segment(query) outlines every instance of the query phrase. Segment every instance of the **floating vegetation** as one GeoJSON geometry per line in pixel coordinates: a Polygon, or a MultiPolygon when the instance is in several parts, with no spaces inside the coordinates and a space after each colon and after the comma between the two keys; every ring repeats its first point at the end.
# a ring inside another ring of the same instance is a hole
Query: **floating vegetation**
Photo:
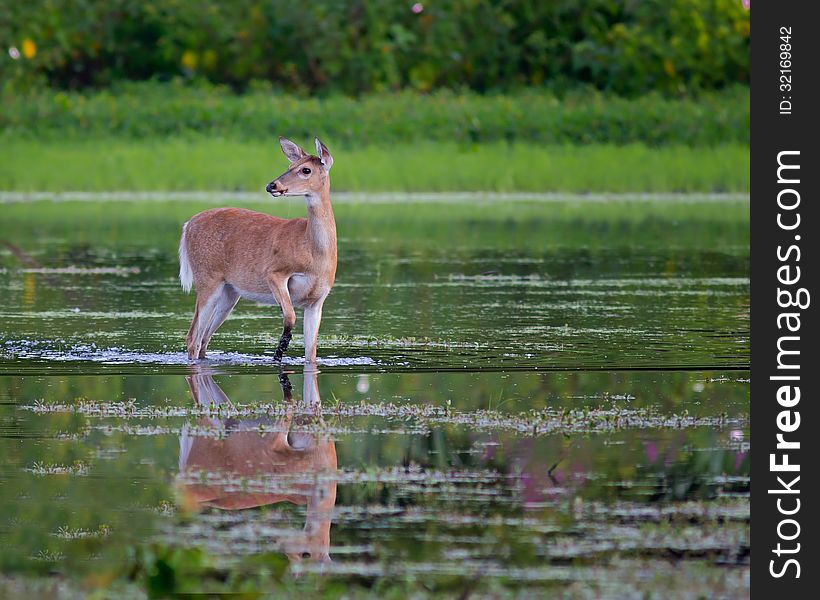
{"type": "MultiPolygon", "coordinates": [[[[131,436],[149,436],[184,435],[197,437],[224,439],[232,432],[222,425],[198,425],[188,424],[180,426],[140,425],[134,425],[126,423],[88,425],[79,432],[68,434],[61,434],[59,439],[69,439],[78,440],[87,437],[91,431],[99,431],[107,435],[115,433],[121,433],[131,436]]],[[[378,435],[424,435],[429,433],[429,429],[420,425],[410,425],[402,427],[366,427],[334,426],[329,423],[318,423],[297,425],[289,427],[279,426],[272,426],[256,429],[260,436],[280,432],[305,433],[328,436],[361,434],[378,435]]]]}
{"type": "Polygon", "coordinates": [[[55,552],[48,549],[36,551],[30,558],[35,561],[46,562],[57,562],[61,561],[65,559],[65,555],[60,552],[55,552]]]}
{"type": "Polygon", "coordinates": [[[678,522],[687,523],[713,521],[737,521],[746,522],[750,521],[750,502],[745,498],[705,502],[701,501],[695,502],[691,501],[671,504],[647,505],[635,503],[617,502],[606,504],[599,502],[583,502],[575,505],[574,510],[576,517],[588,521],[609,521],[616,520],[622,523],[659,522],[678,522]]]}
{"type": "Polygon", "coordinates": [[[748,527],[743,523],[732,526],[724,525],[718,528],[710,528],[686,526],[675,528],[646,526],[640,527],[627,527],[616,525],[599,526],[584,532],[584,537],[579,539],[577,535],[556,537],[541,548],[541,552],[552,559],[567,559],[587,558],[597,555],[652,555],[658,557],[678,558],[685,555],[691,557],[713,556],[717,555],[733,562],[748,562],[750,543],[748,527]]]}
{"type": "Polygon", "coordinates": [[[217,486],[226,491],[240,491],[248,493],[285,493],[297,486],[332,482],[349,485],[367,483],[398,484],[414,484],[427,486],[467,485],[492,484],[507,480],[509,476],[490,470],[463,470],[445,471],[413,467],[403,468],[396,467],[364,470],[347,469],[334,471],[279,474],[265,477],[250,477],[240,476],[225,472],[187,471],[177,476],[177,482],[188,485],[198,485],[217,486]]]}
{"type": "Polygon", "coordinates": [[[77,462],[71,465],[63,465],[38,462],[23,470],[38,476],[55,475],[60,475],[83,476],[88,474],[88,465],[82,462],[77,462]]]}
{"type": "Polygon", "coordinates": [[[138,267],[88,267],[69,266],[69,267],[51,268],[39,267],[23,268],[19,269],[20,272],[25,273],[56,275],[113,275],[123,277],[140,274],[142,270],[138,267]]]}
{"type": "Polygon", "coordinates": [[[337,335],[323,336],[323,343],[329,347],[355,347],[378,348],[426,348],[447,349],[470,348],[468,349],[487,348],[490,345],[476,342],[438,340],[427,338],[404,337],[400,338],[388,337],[337,335]]]}
{"type": "MultiPolygon", "coordinates": [[[[465,426],[477,431],[511,431],[524,435],[540,435],[556,433],[610,432],[627,429],[683,429],[697,427],[740,428],[748,425],[748,416],[730,417],[724,414],[713,416],[694,416],[685,411],[680,414],[663,415],[652,409],[621,407],[614,405],[592,408],[559,410],[549,407],[514,414],[491,410],[457,411],[448,406],[425,404],[369,403],[363,401],[356,404],[339,403],[320,409],[324,422],[287,426],[294,431],[334,433],[379,432],[398,433],[395,429],[364,428],[348,425],[350,418],[373,417],[412,425],[403,427],[400,432],[424,433],[441,426],[465,426]]],[[[102,402],[83,400],[68,404],[38,402],[21,408],[40,414],[57,413],[75,413],[94,418],[141,419],[195,418],[204,419],[247,419],[259,417],[288,418],[299,416],[316,416],[316,409],[287,403],[268,403],[241,405],[226,404],[203,406],[142,406],[133,399],[123,402],[102,402]]],[[[180,432],[179,428],[114,424],[95,428],[123,431],[137,435],[156,435],[180,432]]],[[[191,427],[190,435],[224,435],[224,426],[199,426],[191,427]]]]}
{"type": "Polygon", "coordinates": [[[72,528],[64,526],[58,528],[57,530],[53,535],[58,538],[69,540],[96,538],[104,538],[109,536],[112,530],[106,525],[102,525],[94,530],[78,528],[72,528]]]}

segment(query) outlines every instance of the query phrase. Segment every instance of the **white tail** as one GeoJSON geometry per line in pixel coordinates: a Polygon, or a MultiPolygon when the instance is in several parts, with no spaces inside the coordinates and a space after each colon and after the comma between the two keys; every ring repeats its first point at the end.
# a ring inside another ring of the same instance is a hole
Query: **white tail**
{"type": "Polygon", "coordinates": [[[266,214],[238,208],[222,208],[207,210],[192,217],[183,228],[179,249],[181,285],[186,292],[196,285],[196,307],[187,339],[189,359],[204,358],[210,338],[228,316],[241,297],[282,307],[284,328],[274,355],[278,361],[287,349],[296,320],[295,307],[304,309],[304,338],[306,363],[315,363],[318,334],[323,304],[334,283],[337,263],[336,228],[330,197],[329,172],[334,160],[327,148],[316,138],[317,156],[311,156],[290,140],[280,137],[280,146],[291,163],[287,171],[266,186],[266,191],[272,196],[303,196],[307,205],[307,218],[283,219],[266,214]]]}
{"type": "Polygon", "coordinates": [[[179,273],[179,277],[182,288],[187,294],[191,291],[193,284],[193,274],[189,260],[186,244],[186,230],[188,223],[186,222],[183,226],[178,250],[180,267],[179,273]]]}

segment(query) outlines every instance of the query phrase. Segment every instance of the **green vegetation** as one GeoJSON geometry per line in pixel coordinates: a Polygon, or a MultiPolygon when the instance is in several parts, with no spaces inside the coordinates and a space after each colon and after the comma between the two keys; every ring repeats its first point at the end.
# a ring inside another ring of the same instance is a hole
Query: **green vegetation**
{"type": "MultiPolygon", "coordinates": [[[[376,146],[335,150],[328,140],[337,158],[332,180],[335,191],[512,191],[615,192],[744,192],[749,190],[749,153],[746,145],[732,144],[710,148],[691,148],[683,146],[652,148],[642,145],[541,146],[521,143],[463,144],[430,142],[376,146]]],[[[264,201],[264,185],[285,170],[287,164],[275,139],[264,141],[240,141],[199,137],[190,139],[57,141],[7,140],[4,159],[0,164],[0,189],[30,191],[109,190],[234,190],[259,191],[259,201],[264,201]]],[[[307,146],[309,139],[296,138],[307,146]]]]}
{"type": "Polygon", "coordinates": [[[736,0],[713,0],[550,2],[459,0],[443,4],[317,0],[295,10],[284,1],[240,0],[229,5],[209,1],[194,5],[167,0],[134,3],[126,0],[98,3],[36,0],[28,3],[0,2],[7,19],[0,21],[0,36],[11,48],[0,56],[0,139],[5,151],[0,170],[0,190],[258,190],[280,170],[275,140],[279,134],[304,142],[319,134],[337,154],[336,189],[351,191],[715,192],[748,190],[749,166],[748,14],[736,0]]]}
{"type": "Polygon", "coordinates": [[[240,140],[274,140],[280,134],[296,139],[326,138],[333,148],[429,141],[466,143],[533,142],[540,144],[628,144],[708,146],[731,143],[748,145],[750,110],[748,87],[737,87],[691,99],[665,99],[655,94],[629,100],[587,89],[560,96],[545,91],[528,90],[509,95],[454,94],[446,91],[427,95],[409,93],[369,95],[358,99],[339,97],[309,99],[260,91],[236,95],[224,88],[208,86],[194,88],[172,85],[138,84],[93,93],[40,91],[26,94],[3,94],[0,129],[7,138],[30,137],[60,141],[94,138],[145,139],[200,135],[240,140]]]}
{"type": "Polygon", "coordinates": [[[633,100],[580,91],[561,97],[542,91],[525,91],[512,95],[479,96],[473,93],[397,94],[307,99],[258,91],[236,96],[224,87],[133,84],[94,93],[41,91],[22,95],[4,94],[0,122],[0,138],[6,150],[0,169],[0,190],[259,190],[285,167],[275,138],[282,133],[309,146],[314,135],[320,135],[337,155],[334,189],[352,191],[431,191],[700,192],[749,190],[749,91],[740,87],[691,99],[669,100],[653,94],[633,100]]]}
{"type": "Polygon", "coordinates": [[[671,100],[652,95],[633,100],[579,92],[560,98],[540,90],[495,96],[443,93],[421,96],[409,93],[348,98],[305,99],[259,91],[238,96],[223,88],[143,84],[120,86],[116,92],[72,93],[46,91],[17,96],[5,94],[0,115],[0,136],[7,151],[0,167],[0,190],[259,190],[285,167],[275,138],[281,133],[309,145],[313,135],[321,135],[337,156],[334,189],[352,191],[497,191],[636,192],[747,191],[749,178],[749,89],[741,88],[705,95],[696,100],[671,100]]]}
{"type": "Polygon", "coordinates": [[[738,0],[606,0],[533,2],[529,0],[456,0],[417,4],[387,0],[314,0],[297,6],[287,0],[239,0],[231,3],[113,0],[102,2],[63,0],[0,1],[0,39],[10,46],[19,45],[21,52],[16,62],[4,51],[0,57],[0,79],[15,90],[43,84],[56,87],[107,86],[116,81],[174,77],[201,78],[242,89],[259,80],[281,89],[298,92],[328,91],[357,95],[363,92],[402,89],[424,91],[444,87],[484,91],[546,84],[560,90],[582,83],[620,94],[635,95],[653,90],[676,95],[749,81],[749,15],[738,0]]]}
{"type": "Polygon", "coordinates": [[[275,138],[282,133],[309,146],[313,135],[320,135],[337,155],[334,189],[350,191],[450,191],[679,192],[748,191],[749,89],[738,87],[692,99],[670,100],[653,94],[632,100],[580,90],[560,98],[545,91],[524,91],[511,95],[438,92],[427,96],[409,93],[371,95],[356,99],[340,97],[306,99],[259,90],[236,96],[225,87],[132,84],[94,93],[42,91],[20,95],[4,94],[0,121],[0,136],[7,152],[0,166],[0,190],[259,190],[285,167],[275,138]]]}

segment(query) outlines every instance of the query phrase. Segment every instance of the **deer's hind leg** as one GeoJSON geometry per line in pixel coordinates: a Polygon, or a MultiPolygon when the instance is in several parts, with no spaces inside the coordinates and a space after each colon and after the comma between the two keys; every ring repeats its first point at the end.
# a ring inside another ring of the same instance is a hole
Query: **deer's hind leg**
{"type": "Polygon", "coordinates": [[[207,323],[207,327],[204,333],[198,358],[204,358],[210,339],[215,332],[224,322],[235,307],[241,295],[229,284],[223,284],[221,292],[218,292],[211,312],[210,319],[207,323]]]}
{"type": "Polygon", "coordinates": [[[206,345],[210,335],[206,336],[211,326],[215,311],[223,292],[224,283],[197,282],[197,294],[195,311],[187,337],[187,350],[189,359],[203,358],[204,354],[203,341],[206,345]]]}
{"type": "Polygon", "coordinates": [[[195,359],[198,357],[201,345],[201,336],[199,332],[200,312],[200,303],[197,301],[192,321],[186,338],[187,346],[187,352],[189,360],[195,359]]]}

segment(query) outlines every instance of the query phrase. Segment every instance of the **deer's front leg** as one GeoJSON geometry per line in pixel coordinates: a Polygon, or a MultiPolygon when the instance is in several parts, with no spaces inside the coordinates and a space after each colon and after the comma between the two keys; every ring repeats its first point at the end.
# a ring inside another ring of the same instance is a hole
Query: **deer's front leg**
{"type": "Polygon", "coordinates": [[[287,286],[287,279],[280,277],[271,277],[268,282],[274,297],[276,301],[282,309],[283,317],[283,331],[274,355],[275,360],[280,361],[292,338],[292,330],[296,321],[296,316],[287,286]]]}
{"type": "Polygon", "coordinates": [[[318,333],[322,315],[323,299],[313,306],[306,308],[304,312],[304,324],[305,364],[316,364],[318,333]]]}

